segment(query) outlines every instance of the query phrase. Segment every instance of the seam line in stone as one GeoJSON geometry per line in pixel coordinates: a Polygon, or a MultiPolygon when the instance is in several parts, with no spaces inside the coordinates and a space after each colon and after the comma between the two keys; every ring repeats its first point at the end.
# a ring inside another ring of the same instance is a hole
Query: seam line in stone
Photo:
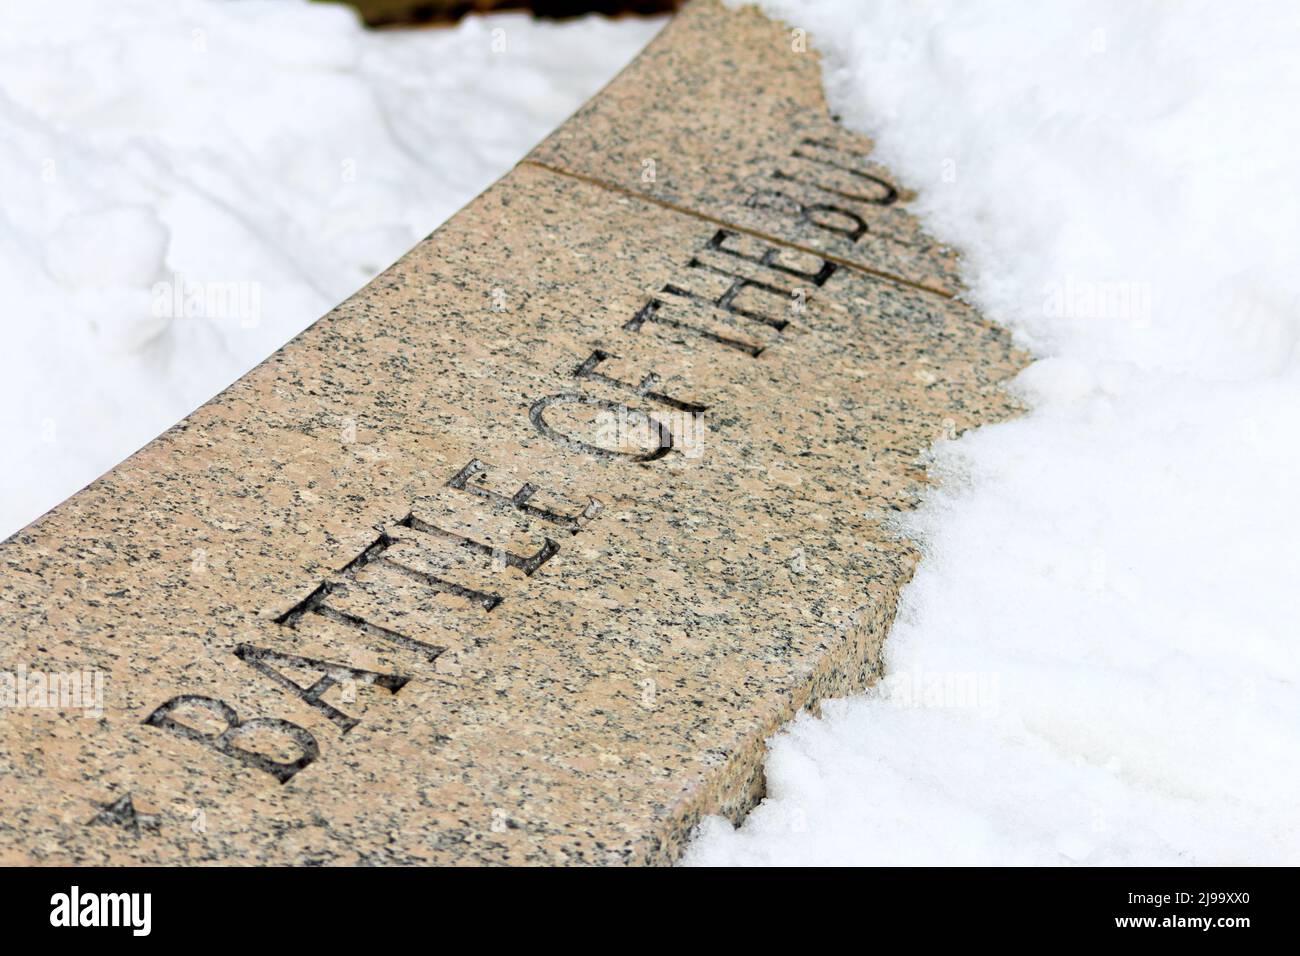
{"type": "MultiPolygon", "coordinates": [[[[801,252],[821,258],[825,261],[871,276],[888,280],[954,302],[957,297],[886,271],[872,268],[845,258],[771,235],[767,233],[664,200],[589,175],[571,171],[526,157],[516,165],[528,165],[558,175],[590,184],[603,189],[656,205],[660,207],[801,252]]],[[[882,239],[888,241],[888,237],[876,236],[882,239]]]]}

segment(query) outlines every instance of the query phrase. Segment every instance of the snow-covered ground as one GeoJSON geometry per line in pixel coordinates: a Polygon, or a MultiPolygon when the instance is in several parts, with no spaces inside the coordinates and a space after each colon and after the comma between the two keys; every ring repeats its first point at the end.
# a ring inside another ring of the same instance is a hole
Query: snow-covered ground
{"type": "Polygon", "coordinates": [[[689,853],[690,863],[1296,863],[1300,858],[1300,412],[1300,9],[1288,3],[910,0],[767,0],[769,11],[804,29],[827,54],[827,90],[848,123],[873,134],[887,163],[921,193],[920,209],[932,232],[963,249],[973,301],[1041,357],[1015,384],[1033,409],[1024,419],[981,429],[935,450],[945,483],[908,525],[927,553],[886,648],[890,679],[879,691],[827,706],[823,720],[805,716],[776,738],[767,764],[769,797],[738,830],[712,819],[689,853]]]}
{"type": "Polygon", "coordinates": [[[500,175],[625,64],[662,25],[662,20],[536,22],[521,13],[469,19],[454,29],[364,32],[349,8],[293,0],[234,2],[223,0],[0,0],[0,436],[0,538],[8,535],[100,474],[210,397],[380,271],[500,175]]]}

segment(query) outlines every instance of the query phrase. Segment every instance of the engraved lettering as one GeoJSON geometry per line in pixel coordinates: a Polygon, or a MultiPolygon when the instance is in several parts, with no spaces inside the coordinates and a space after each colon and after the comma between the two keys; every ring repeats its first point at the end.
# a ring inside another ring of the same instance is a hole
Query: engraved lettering
{"type": "Polygon", "coordinates": [[[793,157],[805,160],[847,173],[870,191],[866,193],[828,186],[820,182],[808,183],[815,187],[854,200],[880,206],[892,205],[899,200],[898,189],[888,180],[837,158],[844,157],[867,159],[867,155],[859,152],[838,147],[828,141],[804,137],[791,153],[793,157]]]}
{"type": "Polygon", "coordinates": [[[571,534],[577,535],[586,524],[595,519],[604,508],[596,498],[588,497],[586,505],[579,512],[567,514],[534,504],[533,499],[541,489],[530,482],[524,482],[513,495],[509,496],[488,489],[479,484],[487,476],[488,467],[478,459],[471,459],[448,483],[449,487],[472,494],[497,506],[522,512],[531,516],[569,530],[571,534]]]}
{"type": "Polygon", "coordinates": [[[319,747],[313,735],[303,727],[282,719],[261,717],[241,721],[234,709],[223,701],[199,695],[181,695],[168,700],[153,711],[144,724],[173,732],[186,739],[203,744],[249,767],[269,774],[284,784],[319,757],[319,747]],[[260,731],[282,735],[296,747],[299,755],[296,760],[285,762],[277,761],[255,751],[239,746],[238,741],[260,731]],[[186,707],[204,711],[211,717],[225,724],[225,729],[219,734],[205,733],[173,718],[173,712],[186,707]]]}
{"type": "MultiPolygon", "coordinates": [[[[714,307],[746,320],[760,323],[780,333],[789,325],[783,305],[799,295],[803,290],[786,288],[704,260],[700,255],[709,255],[713,258],[727,257],[738,262],[747,262],[770,272],[795,278],[820,287],[836,272],[837,265],[808,253],[799,253],[750,237],[744,237],[732,230],[718,229],[686,267],[733,280],[720,294],[703,293],[686,288],[681,284],[667,283],[662,290],[664,294],[714,307]],[[742,306],[736,299],[747,290],[754,290],[773,296],[774,308],[772,313],[759,312],[742,306]],[[792,254],[814,262],[811,268],[801,268],[787,261],[792,254]]],[[[648,321],[687,332],[755,357],[765,350],[766,344],[745,339],[725,329],[721,331],[677,318],[668,308],[664,299],[656,297],[649,300],[622,328],[629,332],[640,332],[648,321]]]]}
{"type": "Polygon", "coordinates": [[[749,244],[763,249],[760,254],[750,254],[727,245],[728,240],[740,240],[739,234],[729,230],[720,229],[709,240],[707,248],[775,270],[811,283],[820,287],[835,273],[838,268],[836,264],[817,257],[820,265],[813,271],[799,269],[783,263],[780,259],[788,250],[757,239],[748,239],[749,244]]]}
{"type": "MultiPolygon", "coordinates": [[[[530,576],[559,551],[559,546],[549,538],[543,538],[543,545],[532,555],[519,555],[444,529],[424,521],[409,513],[398,525],[422,533],[436,535],[455,541],[458,545],[483,554],[491,558],[503,560],[507,565],[521,570],[526,576],[530,576]]],[[[388,563],[401,567],[385,557],[388,563]]]]}
{"type": "Polygon", "coordinates": [[[390,642],[421,654],[430,662],[434,662],[447,649],[442,646],[428,644],[391,629],[370,622],[354,614],[342,611],[324,603],[324,598],[334,592],[342,592],[346,586],[340,582],[325,582],[298,604],[275,620],[279,623],[294,629],[305,614],[312,613],[335,623],[353,628],[370,637],[390,642]]]}
{"type": "Polygon", "coordinates": [[[158,832],[161,828],[161,822],[158,814],[150,814],[137,811],[133,803],[132,795],[128,793],[115,801],[100,805],[100,811],[87,825],[97,824],[119,826],[138,834],[143,829],[158,832]]]}
{"type": "MultiPolygon", "coordinates": [[[[741,276],[736,276],[728,288],[718,297],[712,298],[670,283],[663,287],[663,292],[679,297],[692,299],[716,306],[736,315],[771,326],[778,331],[784,330],[789,323],[789,319],[774,317],[740,307],[733,300],[747,288],[756,288],[774,294],[784,300],[790,293],[767,283],[741,276]]],[[[689,263],[689,267],[707,269],[717,274],[732,275],[694,259],[689,263]]]]}
{"type": "Polygon", "coordinates": [[[385,566],[413,580],[438,590],[464,598],[471,603],[481,606],[484,611],[491,612],[504,600],[501,595],[482,591],[450,582],[430,573],[401,563],[385,557],[383,561],[385,566]]]}
{"type": "Polygon", "coordinates": [[[373,636],[380,636],[424,653],[431,662],[446,648],[429,645],[386,628],[369,623],[358,617],[341,612],[324,603],[330,593],[346,590],[348,579],[354,579],[361,570],[372,563],[394,569],[418,580],[431,588],[453,594],[490,611],[502,602],[503,598],[499,595],[458,584],[435,575],[416,571],[386,556],[384,552],[395,543],[389,534],[381,532],[376,540],[343,568],[337,580],[325,582],[300,603],[276,620],[293,628],[305,613],[316,613],[340,623],[350,624],[373,636]]]}
{"type": "MultiPolygon", "coordinates": [[[[846,199],[871,205],[889,205],[896,199],[897,194],[893,186],[881,179],[863,174],[857,174],[871,179],[884,191],[883,195],[875,196],[836,187],[819,182],[807,175],[791,173],[778,169],[771,173],[773,179],[799,184],[846,199]]],[[[802,155],[796,152],[795,156],[802,155]]]]}
{"type": "Polygon", "coordinates": [[[844,207],[822,202],[804,203],[776,189],[759,189],[749,196],[745,204],[756,207],[771,209],[783,215],[799,218],[813,227],[847,238],[854,243],[867,232],[867,225],[864,219],[856,213],[844,207]]]}
{"type": "Polygon", "coordinates": [[[707,410],[707,406],[679,400],[659,391],[654,390],[661,382],[660,376],[653,372],[648,373],[637,386],[604,374],[596,370],[601,363],[617,356],[600,349],[595,349],[574,371],[574,377],[596,380],[618,389],[628,391],[640,397],[644,397],[677,410],[699,415],[707,410]]]}
{"type": "Polygon", "coordinates": [[[544,397],[533,404],[529,411],[529,418],[539,433],[560,445],[598,457],[611,458],[624,458],[637,462],[649,462],[663,458],[673,448],[674,442],[671,429],[652,414],[641,410],[579,393],[562,393],[544,397]],[[646,429],[657,443],[655,448],[640,453],[624,451],[620,448],[608,448],[578,439],[560,432],[546,421],[545,414],[549,408],[565,405],[589,406],[600,410],[618,420],[646,429]]]}
{"type": "Polygon", "coordinates": [[[344,680],[352,680],[360,684],[375,685],[395,694],[410,681],[410,677],[379,673],[321,660],[279,653],[269,649],[242,643],[235,648],[235,655],[283,687],[290,690],[307,703],[319,710],[345,734],[361,721],[350,716],[325,701],[323,695],[344,680]],[[271,665],[323,672],[323,676],[308,687],[303,687],[271,665]]]}
{"type": "MultiPolygon", "coordinates": [[[[766,350],[764,346],[729,336],[674,318],[663,311],[664,303],[657,299],[651,299],[622,327],[624,331],[639,332],[647,321],[653,322],[695,334],[709,340],[756,357],[766,350]]],[[[672,292],[674,287],[665,285],[665,291],[672,292]]],[[[689,293],[673,293],[688,295],[696,297],[689,293]]]]}

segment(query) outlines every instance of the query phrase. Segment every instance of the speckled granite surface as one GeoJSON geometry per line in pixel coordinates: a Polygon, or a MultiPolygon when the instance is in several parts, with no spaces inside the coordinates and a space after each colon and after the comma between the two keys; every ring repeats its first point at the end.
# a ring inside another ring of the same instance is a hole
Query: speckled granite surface
{"type": "Polygon", "coordinates": [[[828,114],[821,88],[819,63],[809,39],[798,31],[769,22],[752,6],[733,11],[711,2],[692,4],[621,75],[533,151],[529,159],[737,226],[751,229],[826,255],[951,294],[960,290],[954,255],[921,231],[906,209],[911,195],[870,158],[871,142],[843,131],[828,114]]]}
{"type": "Polygon", "coordinates": [[[884,526],[925,481],[917,458],[937,436],[1013,412],[998,384],[1020,364],[1006,336],[960,304],[877,273],[944,287],[951,267],[933,254],[899,204],[877,211],[869,241],[855,241],[736,198],[753,178],[813,132],[857,153],[868,146],[829,126],[811,54],[777,57],[789,33],[757,15],[692,5],[643,58],[517,169],[385,273],[234,386],[87,489],[0,547],[0,665],[14,704],[48,673],[102,676],[103,706],[9,706],[0,711],[0,863],[661,863],[673,860],[701,812],[742,815],[761,791],[762,740],[801,707],[862,687],[877,673],[879,648],[916,552],[884,526]],[[640,182],[639,144],[659,138],[655,181],[640,182]]]}

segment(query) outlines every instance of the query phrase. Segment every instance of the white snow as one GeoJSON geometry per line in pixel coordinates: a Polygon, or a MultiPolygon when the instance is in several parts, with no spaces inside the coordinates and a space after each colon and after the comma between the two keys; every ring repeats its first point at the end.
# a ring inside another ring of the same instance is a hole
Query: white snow
{"type": "Polygon", "coordinates": [[[454,29],[365,32],[348,8],[313,3],[204,0],[0,0],[0,324],[6,347],[0,354],[0,537],[6,536],[103,472],[207,399],[371,278],[501,174],[622,67],[662,24],[662,20],[538,22],[521,13],[467,19],[454,29]]]}
{"type": "Polygon", "coordinates": [[[821,720],[805,715],[775,739],[767,765],[769,796],[738,830],[710,819],[688,853],[691,864],[830,863],[1294,864],[1300,857],[1300,498],[1295,489],[1300,460],[1300,127],[1300,10],[1292,3],[910,0],[767,0],[767,10],[804,29],[826,54],[827,92],[848,123],[872,134],[885,161],[921,194],[919,209],[931,231],[962,249],[973,302],[1042,358],[1015,383],[1033,409],[1025,418],[972,432],[935,450],[944,483],[908,525],[926,552],[887,647],[888,681],[877,691],[828,705],[821,720]]]}

